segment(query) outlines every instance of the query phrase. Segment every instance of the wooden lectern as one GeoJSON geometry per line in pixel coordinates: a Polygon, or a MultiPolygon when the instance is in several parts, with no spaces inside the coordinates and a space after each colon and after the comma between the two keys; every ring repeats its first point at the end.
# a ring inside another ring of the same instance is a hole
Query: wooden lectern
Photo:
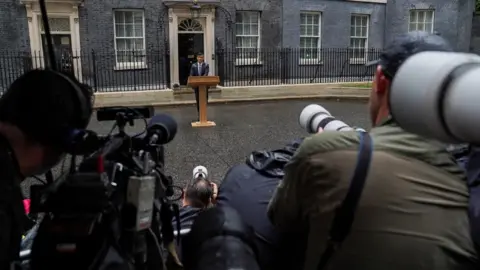
{"type": "Polygon", "coordinates": [[[194,88],[199,87],[199,122],[193,122],[191,127],[207,127],[216,126],[215,122],[207,120],[207,86],[216,86],[220,81],[219,76],[189,76],[188,81],[188,86],[194,88]]]}

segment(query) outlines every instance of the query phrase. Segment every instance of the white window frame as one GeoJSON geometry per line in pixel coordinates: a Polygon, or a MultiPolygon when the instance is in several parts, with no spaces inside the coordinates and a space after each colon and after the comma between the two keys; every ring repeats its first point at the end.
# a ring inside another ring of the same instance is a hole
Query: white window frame
{"type": "MultiPolygon", "coordinates": [[[[145,34],[146,30],[145,21],[145,11],[142,9],[114,9],[113,12],[114,35],[115,57],[115,62],[116,64],[114,69],[119,70],[144,69],[147,68],[146,61],[146,55],[144,58],[144,62],[140,61],[136,62],[118,62],[117,46],[116,23],[115,19],[116,17],[116,12],[142,12],[142,18],[143,22],[142,23],[143,27],[142,31],[143,31],[142,35],[143,43],[143,47],[146,54],[146,39],[145,34]]],[[[128,39],[129,37],[120,37],[118,38],[128,39]]],[[[137,37],[131,37],[133,39],[140,39],[137,37]]]]}
{"type": "Polygon", "coordinates": [[[434,33],[435,21],[435,10],[433,9],[412,9],[409,11],[408,30],[409,32],[416,31],[423,31],[431,33],[434,33]],[[425,16],[423,22],[418,21],[418,17],[421,12],[425,12],[425,16]],[[427,22],[426,19],[426,14],[431,12],[432,16],[431,17],[431,22],[427,22]],[[425,29],[427,23],[431,23],[431,29],[425,29]],[[415,26],[415,30],[411,28],[412,24],[416,25],[415,26]],[[419,25],[422,25],[422,29],[419,29],[419,25]],[[414,15],[414,20],[412,20],[414,15]]]}
{"type": "MultiPolygon", "coordinates": [[[[303,35],[301,35],[301,31],[299,29],[300,51],[300,58],[299,56],[300,65],[309,65],[322,64],[321,55],[321,47],[322,41],[321,37],[322,29],[322,12],[302,11],[300,15],[304,14],[309,15],[314,15],[318,16],[319,21],[318,30],[317,36],[303,35]],[[302,37],[311,38],[318,38],[317,48],[318,50],[317,58],[308,59],[304,58],[301,58],[301,52],[302,48],[300,47],[301,45],[301,39],[302,37]]],[[[302,23],[300,20],[300,27],[302,23]]]]}
{"type": "MultiPolygon", "coordinates": [[[[350,64],[365,64],[368,60],[369,37],[370,25],[370,15],[366,14],[351,14],[351,20],[352,22],[352,18],[359,17],[367,18],[366,19],[366,32],[365,36],[352,36],[350,32],[350,45],[352,40],[353,39],[365,39],[364,56],[361,58],[349,58],[350,64]]],[[[350,29],[356,26],[356,24],[354,25],[350,25],[350,29]]],[[[356,48],[353,48],[349,46],[349,48],[354,49],[356,48]]],[[[362,25],[359,27],[363,27],[362,25]]]]}
{"type": "MultiPolygon", "coordinates": [[[[238,35],[236,31],[236,24],[235,27],[235,39],[238,37],[258,37],[257,48],[257,53],[256,58],[243,58],[237,57],[235,61],[236,65],[261,65],[260,59],[261,37],[261,13],[258,11],[244,11],[240,10],[235,13],[255,13],[258,17],[258,35],[238,35]]],[[[237,47],[236,45],[236,49],[241,49],[237,47]]],[[[238,19],[237,22],[235,23],[238,23],[238,19]]],[[[244,24],[243,21],[242,24],[244,24]]]]}

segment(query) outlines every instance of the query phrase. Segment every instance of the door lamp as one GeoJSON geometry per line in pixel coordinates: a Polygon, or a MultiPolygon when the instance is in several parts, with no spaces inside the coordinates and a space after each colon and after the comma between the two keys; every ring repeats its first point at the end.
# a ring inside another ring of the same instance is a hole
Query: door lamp
{"type": "Polygon", "coordinates": [[[190,6],[191,16],[194,19],[196,19],[200,17],[201,7],[198,3],[198,0],[193,0],[193,3],[191,7],[190,6]]]}

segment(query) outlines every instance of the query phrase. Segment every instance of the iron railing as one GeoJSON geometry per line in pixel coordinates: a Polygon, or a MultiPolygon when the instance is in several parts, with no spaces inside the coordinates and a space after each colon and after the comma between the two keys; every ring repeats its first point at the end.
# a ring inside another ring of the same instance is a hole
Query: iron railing
{"type": "MultiPolygon", "coordinates": [[[[216,66],[209,68],[221,77],[221,86],[248,86],[296,84],[371,81],[376,67],[368,67],[364,64],[378,58],[380,53],[378,49],[363,50],[344,48],[308,49],[286,48],[278,49],[245,49],[217,50],[213,56],[216,66]]],[[[168,51],[121,52],[91,50],[79,52],[57,52],[57,65],[62,71],[73,73],[79,80],[90,85],[98,92],[137,91],[166,89],[172,87],[170,64],[170,56],[168,51]]],[[[40,53],[0,51],[0,92],[5,90],[13,81],[23,73],[34,68],[41,68],[47,66],[44,55],[40,53]]],[[[179,61],[179,76],[188,76],[189,62],[179,61]]]]}

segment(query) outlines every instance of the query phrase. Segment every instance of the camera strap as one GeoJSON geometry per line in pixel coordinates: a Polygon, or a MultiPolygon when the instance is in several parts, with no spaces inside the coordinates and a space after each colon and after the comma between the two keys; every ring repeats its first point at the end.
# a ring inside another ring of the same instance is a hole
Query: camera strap
{"type": "Polygon", "coordinates": [[[367,132],[359,131],[360,140],[360,144],[357,161],[354,174],[351,180],[350,185],[345,198],[340,206],[336,211],[330,230],[328,242],[317,268],[318,270],[325,269],[350,232],[354,220],[355,212],[359,202],[369,170],[372,153],[373,149],[371,136],[367,132]]]}

